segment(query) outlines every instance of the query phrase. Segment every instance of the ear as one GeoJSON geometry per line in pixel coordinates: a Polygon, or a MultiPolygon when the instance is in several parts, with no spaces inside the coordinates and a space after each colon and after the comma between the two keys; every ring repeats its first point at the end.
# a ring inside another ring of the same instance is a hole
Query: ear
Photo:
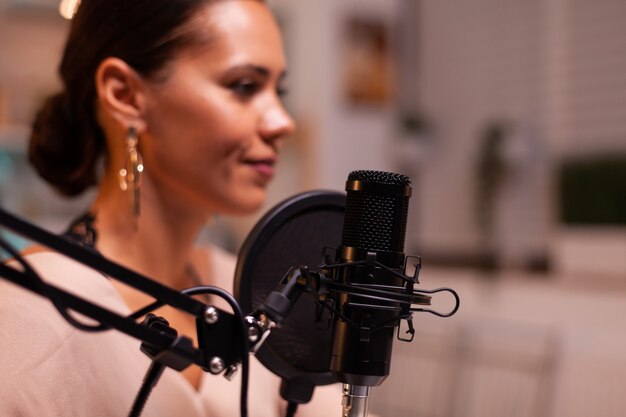
{"type": "Polygon", "coordinates": [[[140,75],[123,61],[117,58],[109,57],[101,62],[96,72],[96,87],[98,100],[102,111],[106,112],[126,130],[129,126],[133,126],[140,132],[144,131],[146,127],[144,116],[145,110],[145,85],[140,75]]]}

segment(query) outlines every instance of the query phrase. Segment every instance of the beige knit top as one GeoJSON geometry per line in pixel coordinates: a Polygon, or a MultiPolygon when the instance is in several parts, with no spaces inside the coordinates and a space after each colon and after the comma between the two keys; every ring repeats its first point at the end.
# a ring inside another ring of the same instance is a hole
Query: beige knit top
{"type": "MultiPolygon", "coordinates": [[[[115,330],[96,333],[88,333],[75,329],[65,322],[49,301],[0,278],[0,416],[66,416],[127,416],[150,362],[149,358],[139,351],[140,342],[115,330]]],[[[149,399],[142,415],[148,417],[185,416],[233,417],[239,415],[239,377],[230,383],[222,377],[204,373],[198,391],[181,375],[167,368],[149,399]]],[[[108,278],[56,253],[41,252],[26,256],[28,260],[47,281],[123,314],[131,313],[108,278]]],[[[275,417],[281,414],[284,405],[278,396],[279,380],[253,359],[251,363],[250,378],[249,413],[250,417],[275,417]]],[[[234,259],[214,250],[211,264],[215,274],[233,277],[234,259]]],[[[331,416],[339,412],[337,403],[329,407],[331,416]]]]}

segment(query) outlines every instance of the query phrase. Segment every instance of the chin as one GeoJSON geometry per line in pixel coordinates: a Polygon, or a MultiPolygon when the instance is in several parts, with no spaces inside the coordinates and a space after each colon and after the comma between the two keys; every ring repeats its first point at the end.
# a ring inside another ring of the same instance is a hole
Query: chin
{"type": "Polygon", "coordinates": [[[231,200],[227,206],[223,207],[222,213],[228,215],[233,215],[240,216],[251,215],[261,209],[266,201],[266,193],[263,189],[264,192],[254,191],[245,196],[246,198],[231,200]]]}

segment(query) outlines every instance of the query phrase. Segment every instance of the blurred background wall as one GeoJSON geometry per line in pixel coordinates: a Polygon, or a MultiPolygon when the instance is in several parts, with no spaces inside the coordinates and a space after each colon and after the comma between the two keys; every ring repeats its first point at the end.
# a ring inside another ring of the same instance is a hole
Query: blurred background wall
{"type": "MultiPolygon", "coordinates": [[[[462,310],[450,320],[418,316],[416,342],[396,344],[391,377],[372,393],[372,410],[383,416],[626,416],[626,399],[621,392],[626,378],[626,219],[626,4],[620,0],[476,0],[458,2],[431,0],[332,0],[300,1],[274,0],[270,2],[283,28],[289,64],[289,95],[285,102],[300,127],[288,144],[266,208],[297,192],[317,188],[341,190],[349,171],[357,169],[391,170],[411,175],[414,187],[405,251],[423,256],[423,287],[451,286],[460,291],[462,310]]],[[[56,69],[68,24],[58,14],[58,0],[0,0],[0,204],[56,231],[88,206],[91,194],[70,202],[61,200],[36,179],[25,162],[24,153],[32,113],[45,96],[59,89],[56,69]]],[[[235,251],[262,212],[249,219],[219,218],[202,237],[235,251]]]]}

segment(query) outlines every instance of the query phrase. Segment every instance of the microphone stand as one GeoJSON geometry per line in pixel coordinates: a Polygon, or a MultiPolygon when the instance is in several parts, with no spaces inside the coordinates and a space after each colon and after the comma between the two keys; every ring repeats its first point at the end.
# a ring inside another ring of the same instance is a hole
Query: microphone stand
{"type": "MultiPolygon", "coordinates": [[[[234,300],[228,300],[237,316],[201,302],[112,261],[93,250],[81,246],[67,239],[60,237],[19,218],[0,208],[0,225],[30,240],[43,245],[65,256],[132,287],[154,298],[155,302],[125,316],[100,306],[44,281],[17,251],[0,238],[0,244],[21,266],[22,270],[0,262],[0,277],[50,300],[64,318],[77,328],[88,331],[100,331],[115,329],[142,342],[141,350],[159,364],[181,371],[193,364],[212,374],[224,373],[227,378],[232,377],[241,362],[243,371],[242,386],[242,416],[246,415],[245,397],[247,389],[248,326],[243,319],[243,314],[234,300]],[[166,304],[196,317],[198,347],[194,347],[191,338],[177,335],[176,330],[148,315],[142,324],[136,321],[153,310],[166,304]],[[98,325],[93,326],[82,324],[68,314],[68,310],[72,310],[96,321],[98,325]],[[242,349],[233,349],[233,342],[242,349]]],[[[201,291],[217,293],[222,296],[228,293],[215,287],[202,287],[201,291]]]]}

